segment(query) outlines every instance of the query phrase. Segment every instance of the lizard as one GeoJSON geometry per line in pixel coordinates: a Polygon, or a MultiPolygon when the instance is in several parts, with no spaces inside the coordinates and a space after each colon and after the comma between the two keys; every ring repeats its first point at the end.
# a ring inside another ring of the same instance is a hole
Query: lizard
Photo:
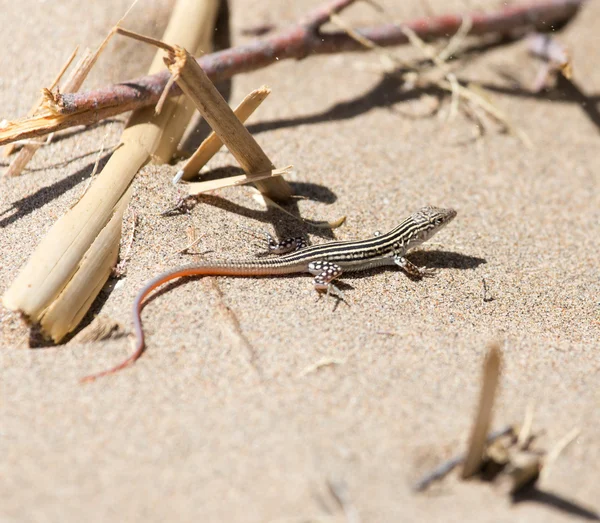
{"type": "Polygon", "coordinates": [[[223,276],[246,277],[271,276],[307,272],[314,275],[314,288],[321,293],[340,292],[332,282],[346,272],[362,271],[381,266],[396,266],[412,277],[419,279],[434,274],[432,269],[416,266],[405,257],[407,251],[425,242],[456,217],[455,209],[426,206],[416,211],[387,233],[363,240],[351,241],[336,241],[309,246],[303,238],[290,238],[277,243],[271,236],[267,236],[268,252],[282,255],[276,258],[260,259],[210,261],[181,266],[164,272],[147,282],[138,293],[133,305],[133,322],[136,340],[134,353],[120,364],[108,370],[85,377],[82,381],[91,381],[99,377],[114,373],[134,363],[145,350],[145,341],[141,318],[141,312],[145,299],[153,290],[174,279],[193,276],[223,276]]]}

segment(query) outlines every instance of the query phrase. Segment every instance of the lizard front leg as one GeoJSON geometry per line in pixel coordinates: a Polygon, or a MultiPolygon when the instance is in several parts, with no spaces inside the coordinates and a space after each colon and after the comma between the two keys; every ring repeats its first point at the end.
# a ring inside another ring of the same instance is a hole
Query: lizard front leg
{"type": "Polygon", "coordinates": [[[396,265],[410,276],[416,278],[420,279],[424,277],[431,277],[435,273],[435,269],[423,267],[418,267],[403,256],[396,255],[394,258],[394,262],[396,265]]]}

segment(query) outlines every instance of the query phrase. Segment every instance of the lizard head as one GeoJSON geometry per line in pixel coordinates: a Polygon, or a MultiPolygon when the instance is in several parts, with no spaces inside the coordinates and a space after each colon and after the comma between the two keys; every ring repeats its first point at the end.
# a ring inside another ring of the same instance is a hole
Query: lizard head
{"type": "Polygon", "coordinates": [[[419,230],[418,235],[421,242],[427,241],[432,236],[455,218],[457,213],[454,209],[446,208],[441,208],[430,206],[425,206],[414,213],[411,217],[414,222],[419,226],[419,230]]]}

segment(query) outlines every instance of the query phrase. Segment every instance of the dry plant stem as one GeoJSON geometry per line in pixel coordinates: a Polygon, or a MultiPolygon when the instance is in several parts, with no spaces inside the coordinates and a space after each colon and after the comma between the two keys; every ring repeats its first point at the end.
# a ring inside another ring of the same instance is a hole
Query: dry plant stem
{"type": "MultiPolygon", "coordinates": [[[[199,1],[195,0],[181,0],[175,4],[168,25],[163,36],[163,40],[168,43],[184,45],[198,55],[212,52],[213,34],[220,0],[199,1]]],[[[195,110],[194,104],[184,95],[178,97],[174,97],[166,101],[165,109],[172,117],[165,123],[160,141],[152,157],[154,163],[166,163],[170,161],[175,152],[195,110]]],[[[159,70],[164,66],[161,54],[157,53],[154,58],[153,67],[159,70]]]]}
{"type": "MultiPolygon", "coordinates": [[[[164,61],[175,80],[184,92],[193,102],[203,117],[234,156],[246,173],[251,179],[257,173],[261,173],[260,178],[256,176],[255,184],[261,192],[275,199],[284,200],[292,195],[291,189],[285,180],[279,176],[267,180],[262,173],[273,170],[274,166],[270,160],[249,132],[237,117],[211,81],[191,55],[183,48],[179,46],[170,46],[162,42],[118,27],[117,33],[155,45],[168,51],[164,61]]],[[[157,107],[161,105],[160,99],[157,107]]]]}
{"type": "Polygon", "coordinates": [[[43,332],[57,342],[75,328],[83,318],[94,300],[102,289],[117,262],[118,256],[123,214],[130,200],[132,187],[130,186],[124,197],[120,199],[111,218],[95,239],[81,261],[81,269],[76,272],[45,312],[40,322],[43,332]]]}
{"type": "Polygon", "coordinates": [[[468,478],[478,472],[481,466],[489,429],[492,419],[492,414],[495,397],[500,375],[501,357],[501,352],[498,345],[492,345],[489,350],[484,363],[483,374],[483,380],[478,408],[474,425],[472,431],[465,461],[461,475],[463,479],[468,478]]]}
{"type": "MultiPolygon", "coordinates": [[[[415,484],[414,489],[415,491],[420,492],[424,491],[433,483],[442,479],[454,469],[465,461],[466,456],[462,454],[449,459],[424,476],[415,484]]],[[[509,425],[501,429],[490,434],[487,438],[486,445],[489,445],[498,439],[513,432],[513,427],[509,425]]]]}
{"type": "MultiPolygon", "coordinates": [[[[84,54],[75,68],[72,72],[62,88],[62,92],[67,93],[73,93],[78,92],[95,63],[113,35],[115,31],[110,31],[109,33],[94,53],[88,50],[84,54]]],[[[31,144],[24,146],[10,166],[5,175],[8,176],[16,176],[20,174],[27,164],[33,157],[42,144],[31,144]]],[[[44,88],[42,99],[46,99],[50,90],[44,88]]],[[[49,138],[50,141],[53,135],[51,134],[49,138]]]]}
{"type": "MultiPolygon", "coordinates": [[[[19,152],[3,175],[8,177],[20,175],[27,164],[33,157],[39,148],[44,145],[43,141],[38,143],[26,144],[19,152]]],[[[86,76],[91,68],[85,68],[86,63],[89,63],[93,55],[87,50],[75,69],[75,72],[79,71],[86,76]]],[[[77,75],[71,75],[63,89],[63,91],[68,93],[77,91],[81,84],[75,85],[77,75]]],[[[49,138],[50,140],[54,134],[50,134],[49,138]]],[[[41,101],[45,99],[43,94],[41,101]]]]}
{"type": "Polygon", "coordinates": [[[541,474],[541,480],[545,482],[548,478],[553,464],[559,456],[579,435],[581,431],[578,427],[575,427],[558,442],[551,450],[545,458],[541,474]]]}
{"type": "MultiPolygon", "coordinates": [[[[268,171],[274,168],[273,164],[249,132],[240,121],[203,70],[188,52],[179,46],[168,52],[165,63],[185,94],[190,97],[203,117],[234,156],[249,177],[252,178],[253,174],[268,171]]],[[[291,196],[291,190],[288,184],[279,176],[268,180],[256,181],[256,185],[259,190],[270,197],[279,200],[284,200],[291,196]]]]}
{"type": "Polygon", "coordinates": [[[92,300],[107,279],[114,264],[110,254],[118,252],[120,233],[112,236],[112,241],[97,241],[116,211],[127,204],[131,194],[128,190],[135,175],[152,154],[160,139],[162,127],[170,115],[165,112],[155,119],[153,108],[148,108],[133,113],[121,138],[122,146],[117,149],[89,189],[74,207],[61,217],[44,238],[3,297],[4,306],[12,310],[18,310],[33,322],[41,322],[45,333],[58,342],[67,333],[64,328],[72,328],[72,322],[66,323],[55,314],[56,323],[44,318],[45,314],[63,307],[54,300],[68,300],[67,308],[72,318],[80,318],[90,305],[92,300]],[[71,280],[76,281],[77,294],[64,292],[71,280]],[[88,254],[94,245],[102,248],[102,252],[96,251],[93,257],[88,254]],[[104,260],[100,268],[95,260],[104,260]]]}
{"type": "Polygon", "coordinates": [[[245,175],[234,176],[215,180],[209,180],[201,182],[195,182],[188,184],[188,193],[190,196],[204,193],[226,187],[242,185],[259,181],[271,179],[275,176],[281,176],[290,172],[293,166],[289,166],[281,169],[274,169],[260,173],[256,173],[251,176],[245,175]]]}
{"type": "MultiPolygon", "coordinates": [[[[200,144],[200,145],[193,155],[189,159],[185,165],[177,174],[176,181],[182,179],[187,181],[196,176],[202,168],[219,150],[223,145],[223,143],[214,131],[200,144]]],[[[240,122],[244,123],[250,116],[261,104],[272,91],[266,86],[262,86],[246,96],[233,112],[240,122]]]]}
{"type": "MultiPolygon", "coordinates": [[[[230,78],[234,75],[263,68],[283,59],[301,59],[313,54],[326,54],[366,50],[361,44],[344,32],[322,33],[318,30],[322,24],[328,21],[331,14],[339,11],[351,4],[353,0],[336,0],[316,10],[299,23],[268,38],[201,57],[197,61],[213,82],[230,78]]],[[[382,47],[407,44],[408,39],[403,29],[407,27],[423,40],[451,37],[461,28],[463,17],[469,17],[473,23],[468,35],[483,35],[493,33],[507,33],[529,29],[545,29],[565,22],[572,18],[585,0],[549,0],[509,7],[493,12],[483,12],[439,16],[409,21],[402,25],[390,24],[356,30],[360,35],[382,47]]],[[[163,72],[88,92],[61,96],[60,103],[50,111],[34,119],[13,122],[0,131],[0,145],[17,140],[38,136],[76,125],[89,125],[105,118],[135,109],[156,104],[169,78],[167,73],[163,72]]],[[[170,95],[178,95],[182,92],[175,85],[170,91],[170,95]]]]}

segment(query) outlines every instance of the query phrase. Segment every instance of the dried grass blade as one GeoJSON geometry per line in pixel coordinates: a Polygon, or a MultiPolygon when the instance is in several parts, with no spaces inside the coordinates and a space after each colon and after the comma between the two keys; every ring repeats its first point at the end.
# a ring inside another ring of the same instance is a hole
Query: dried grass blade
{"type": "MultiPolygon", "coordinates": [[[[201,144],[182,169],[178,172],[173,181],[175,183],[182,179],[189,180],[198,174],[202,168],[218,151],[223,145],[223,143],[214,131],[201,143],[201,144]]],[[[270,93],[271,89],[265,85],[248,94],[242,101],[234,111],[234,113],[240,122],[244,123],[262,103],[270,93]]]]}
{"type": "Polygon", "coordinates": [[[237,186],[255,182],[261,180],[265,180],[275,176],[282,176],[290,173],[293,166],[291,165],[281,169],[274,169],[260,173],[253,174],[252,176],[246,175],[233,176],[221,179],[204,181],[200,182],[195,182],[188,184],[188,195],[196,195],[230,186],[237,186]]]}
{"type": "MultiPolygon", "coordinates": [[[[54,89],[68,68],[71,64],[77,54],[79,47],[77,46],[65,63],[63,65],[61,69],[51,84],[49,89],[54,89]]],[[[45,99],[43,95],[41,95],[29,111],[28,116],[33,116],[39,109],[42,105],[45,99]]],[[[11,143],[6,145],[3,151],[3,156],[6,157],[10,156],[14,151],[18,144],[19,143],[11,143]]],[[[4,175],[10,176],[8,173],[4,175]]]]}

